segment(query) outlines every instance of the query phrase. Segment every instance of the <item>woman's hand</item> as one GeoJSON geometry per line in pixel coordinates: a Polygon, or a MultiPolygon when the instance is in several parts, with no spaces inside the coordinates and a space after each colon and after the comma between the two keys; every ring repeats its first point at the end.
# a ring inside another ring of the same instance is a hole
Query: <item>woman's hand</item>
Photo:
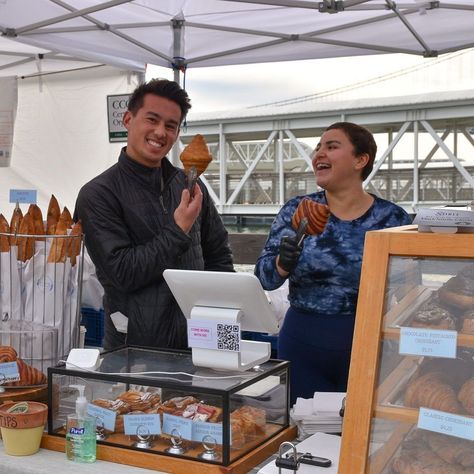
{"type": "Polygon", "coordinates": [[[290,237],[286,236],[281,239],[279,254],[276,261],[278,271],[281,276],[286,278],[295,268],[301,253],[302,248],[298,244],[297,237],[290,237]]]}

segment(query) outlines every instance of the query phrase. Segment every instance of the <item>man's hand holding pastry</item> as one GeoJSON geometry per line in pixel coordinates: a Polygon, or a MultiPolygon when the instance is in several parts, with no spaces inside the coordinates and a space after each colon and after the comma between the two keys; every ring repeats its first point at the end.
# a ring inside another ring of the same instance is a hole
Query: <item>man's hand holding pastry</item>
{"type": "Polygon", "coordinates": [[[181,228],[184,233],[188,234],[197,218],[201,210],[203,197],[202,192],[197,182],[194,186],[193,198],[190,193],[190,192],[187,188],[182,191],[181,201],[174,213],[174,219],[177,225],[181,228]]]}

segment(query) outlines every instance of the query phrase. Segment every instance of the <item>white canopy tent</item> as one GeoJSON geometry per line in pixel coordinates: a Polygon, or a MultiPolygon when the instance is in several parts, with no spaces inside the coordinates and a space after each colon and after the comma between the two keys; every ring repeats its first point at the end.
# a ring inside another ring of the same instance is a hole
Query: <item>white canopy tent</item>
{"type": "Polygon", "coordinates": [[[178,72],[188,67],[210,66],[384,53],[406,53],[430,57],[474,46],[474,2],[457,0],[432,1],[404,0],[397,2],[389,0],[165,0],[4,0],[0,5],[0,31],[3,36],[22,43],[98,63],[102,63],[142,72],[146,63],[172,67],[178,72]]]}
{"type": "Polygon", "coordinates": [[[54,72],[72,70],[98,66],[97,64],[78,58],[74,58],[64,54],[42,48],[21,43],[11,40],[5,37],[0,37],[0,76],[7,76],[28,77],[36,75],[40,76],[54,72]]]}

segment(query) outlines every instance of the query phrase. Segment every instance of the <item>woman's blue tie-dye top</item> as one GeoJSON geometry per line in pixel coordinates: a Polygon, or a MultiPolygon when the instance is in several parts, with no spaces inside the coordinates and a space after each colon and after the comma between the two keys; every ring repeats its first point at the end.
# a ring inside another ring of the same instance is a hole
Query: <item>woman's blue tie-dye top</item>
{"type": "MultiPolygon", "coordinates": [[[[409,215],[400,207],[389,201],[374,196],[374,202],[364,215],[352,221],[343,221],[331,214],[323,234],[305,237],[303,248],[296,268],[289,276],[289,301],[293,307],[302,310],[327,314],[354,315],[357,301],[365,235],[367,231],[399,226],[412,223],[409,215]]],[[[300,201],[305,197],[326,204],[324,190],[305,196],[296,197],[288,201],[282,208],[273,223],[266,244],[256,264],[255,273],[265,290],[273,290],[282,285],[285,280],[277,272],[275,260],[279,253],[280,242],[283,236],[294,236],[295,232],[291,225],[291,219],[300,201]]]]}

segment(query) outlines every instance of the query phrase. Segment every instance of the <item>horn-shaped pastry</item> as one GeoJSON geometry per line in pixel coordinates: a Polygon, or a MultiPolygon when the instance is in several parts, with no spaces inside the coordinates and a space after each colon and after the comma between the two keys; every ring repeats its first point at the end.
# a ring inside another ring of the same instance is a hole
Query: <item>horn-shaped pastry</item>
{"type": "Polygon", "coordinates": [[[321,234],[324,230],[330,215],[330,211],[327,205],[317,202],[307,198],[304,198],[299,204],[292,218],[292,227],[296,230],[298,229],[301,219],[305,217],[308,219],[308,224],[305,232],[310,235],[316,235],[321,234]]]}
{"type": "Polygon", "coordinates": [[[185,148],[179,157],[182,162],[185,170],[187,173],[193,165],[196,168],[198,175],[201,175],[206,169],[209,164],[212,160],[212,156],[209,151],[207,144],[203,136],[198,133],[185,148]]]}

